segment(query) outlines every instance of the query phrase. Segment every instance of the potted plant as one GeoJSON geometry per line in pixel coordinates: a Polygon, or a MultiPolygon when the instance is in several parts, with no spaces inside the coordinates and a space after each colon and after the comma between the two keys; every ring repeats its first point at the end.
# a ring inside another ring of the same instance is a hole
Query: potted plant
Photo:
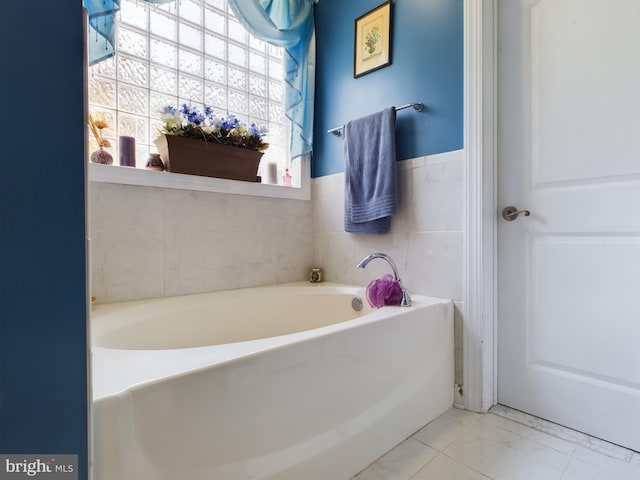
{"type": "Polygon", "coordinates": [[[234,116],[218,117],[211,107],[206,106],[203,113],[196,108],[183,104],[179,110],[169,105],[163,108],[161,118],[164,124],[160,131],[161,135],[154,141],[167,171],[181,173],[256,182],[259,163],[263,153],[270,146],[263,140],[267,130],[252,124],[248,126],[242,123],[234,116]]]}

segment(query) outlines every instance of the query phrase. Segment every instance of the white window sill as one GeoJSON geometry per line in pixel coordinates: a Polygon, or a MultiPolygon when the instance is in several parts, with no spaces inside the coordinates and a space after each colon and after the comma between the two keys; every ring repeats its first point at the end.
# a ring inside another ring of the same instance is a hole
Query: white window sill
{"type": "Polygon", "coordinates": [[[223,179],[166,172],[160,172],[142,169],[90,163],[88,171],[89,181],[97,183],[109,183],[199,191],[289,199],[310,200],[310,164],[308,155],[297,161],[301,161],[301,175],[302,179],[300,188],[285,187],[277,185],[265,184],[223,179]]]}

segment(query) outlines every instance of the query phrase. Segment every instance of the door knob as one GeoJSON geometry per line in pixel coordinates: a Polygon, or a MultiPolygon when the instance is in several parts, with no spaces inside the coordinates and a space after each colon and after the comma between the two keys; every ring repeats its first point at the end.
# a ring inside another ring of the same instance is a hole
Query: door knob
{"type": "Polygon", "coordinates": [[[502,216],[504,220],[509,221],[513,221],[521,214],[525,216],[530,216],[530,211],[526,210],[519,210],[513,206],[509,206],[504,208],[502,212],[502,216]]]}

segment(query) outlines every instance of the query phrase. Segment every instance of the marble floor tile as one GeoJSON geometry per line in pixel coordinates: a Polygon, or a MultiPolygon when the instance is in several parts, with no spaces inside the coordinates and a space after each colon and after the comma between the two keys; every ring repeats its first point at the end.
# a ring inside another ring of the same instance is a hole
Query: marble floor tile
{"type": "Polygon", "coordinates": [[[410,480],[488,480],[490,478],[470,468],[465,465],[450,458],[443,454],[439,454],[436,458],[431,461],[410,480]]]}
{"type": "Polygon", "coordinates": [[[351,480],[596,480],[640,480],[640,454],[535,417],[499,406],[484,415],[457,409],[447,411],[379,459],[351,480]]]}
{"type": "Polygon", "coordinates": [[[633,463],[640,466],[640,453],[615,445],[605,441],[554,423],[502,405],[496,405],[490,409],[490,413],[509,419],[517,423],[548,434],[557,438],[565,440],[577,446],[582,446],[592,451],[598,452],[610,457],[629,463],[633,463]]]}
{"type": "Polygon", "coordinates": [[[416,433],[413,437],[435,449],[442,451],[478,421],[483,416],[477,413],[453,408],[449,410],[438,417],[416,433]]]}
{"type": "Polygon", "coordinates": [[[444,450],[445,454],[462,463],[496,480],[560,480],[571,459],[570,455],[565,454],[505,429],[497,427],[491,416],[491,414],[483,417],[444,450]]]}
{"type": "MultiPolygon", "coordinates": [[[[573,458],[576,464],[586,469],[588,466],[592,467],[590,471],[598,473],[591,477],[585,476],[585,478],[621,480],[636,480],[640,479],[640,463],[637,461],[640,456],[638,453],[610,444],[610,450],[615,456],[608,455],[585,447],[581,445],[577,446],[573,458]],[[627,456],[620,459],[620,454],[616,455],[619,449],[627,452],[627,456]]],[[[573,478],[569,476],[566,479],[573,478]]]]}
{"type": "Polygon", "coordinates": [[[408,480],[438,454],[438,452],[415,439],[409,438],[383,456],[362,472],[355,477],[356,480],[408,480]]]}
{"type": "Polygon", "coordinates": [[[536,442],[566,455],[573,455],[577,447],[575,443],[534,428],[510,420],[501,416],[489,414],[483,417],[483,421],[500,429],[502,429],[536,442]]]}
{"type": "Polygon", "coordinates": [[[576,458],[572,458],[562,477],[562,480],[617,480],[638,479],[640,473],[636,471],[635,476],[628,476],[622,475],[609,471],[604,468],[576,458]]]}

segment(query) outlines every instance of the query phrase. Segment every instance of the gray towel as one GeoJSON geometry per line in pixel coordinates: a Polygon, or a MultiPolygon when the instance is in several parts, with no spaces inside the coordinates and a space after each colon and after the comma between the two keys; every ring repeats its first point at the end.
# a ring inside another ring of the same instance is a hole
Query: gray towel
{"type": "Polygon", "coordinates": [[[390,230],[390,218],[397,210],[396,166],[395,143],[395,108],[391,107],[379,112],[347,123],[344,128],[345,192],[345,231],[355,233],[385,234],[390,230]]]}

